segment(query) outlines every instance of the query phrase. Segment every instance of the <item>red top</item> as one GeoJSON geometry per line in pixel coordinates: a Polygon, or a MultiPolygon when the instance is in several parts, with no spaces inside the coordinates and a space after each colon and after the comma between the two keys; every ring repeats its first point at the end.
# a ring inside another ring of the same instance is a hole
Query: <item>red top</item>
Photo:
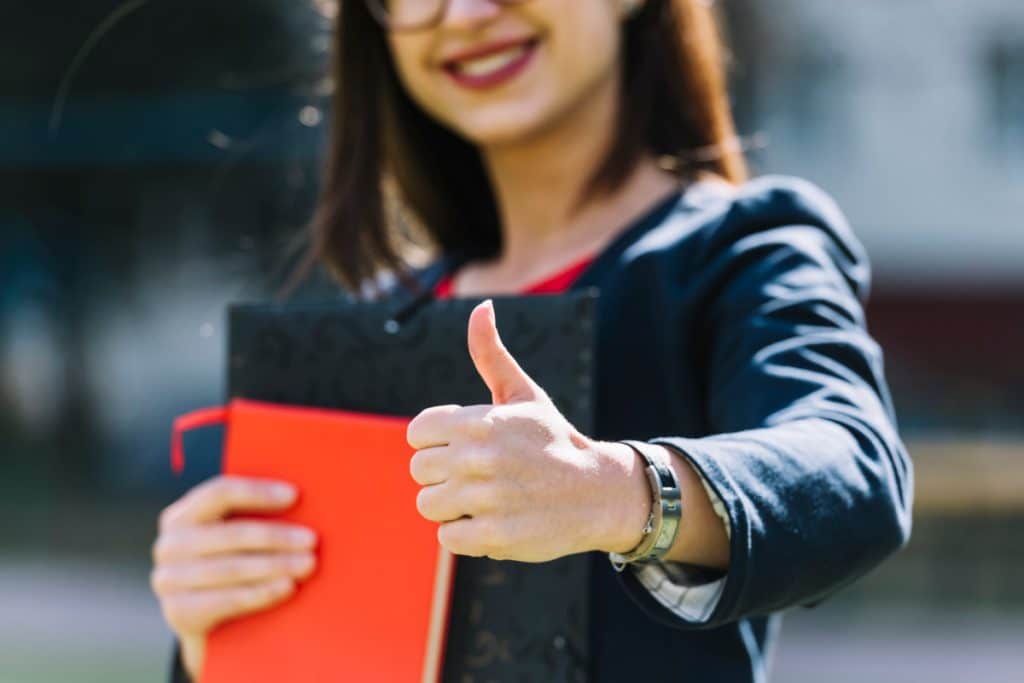
{"type": "MultiPolygon", "coordinates": [[[[561,293],[568,289],[578,276],[591,264],[595,257],[590,256],[549,277],[538,281],[525,288],[519,293],[526,294],[561,293]]],[[[452,296],[452,276],[448,275],[436,284],[434,293],[437,298],[447,298],[452,296]]]]}

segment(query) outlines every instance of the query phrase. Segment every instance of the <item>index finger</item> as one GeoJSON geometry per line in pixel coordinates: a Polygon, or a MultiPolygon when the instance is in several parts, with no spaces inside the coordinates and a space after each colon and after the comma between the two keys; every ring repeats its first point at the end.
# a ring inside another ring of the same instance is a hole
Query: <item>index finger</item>
{"type": "Polygon", "coordinates": [[[406,436],[408,444],[415,449],[420,450],[432,447],[448,445],[451,433],[452,418],[462,407],[455,404],[448,404],[429,407],[423,410],[408,423],[406,436]]]}
{"type": "Polygon", "coordinates": [[[479,436],[485,428],[484,419],[494,407],[489,405],[478,405],[464,406],[449,404],[426,408],[413,418],[407,427],[407,442],[413,448],[418,450],[449,445],[455,437],[461,434],[472,436],[479,436]]]}
{"type": "Polygon", "coordinates": [[[201,524],[222,519],[232,512],[245,511],[278,510],[288,507],[296,500],[297,492],[294,486],[282,481],[232,476],[218,476],[200,484],[166,508],[160,515],[159,526],[161,530],[186,525],[201,524]]]}

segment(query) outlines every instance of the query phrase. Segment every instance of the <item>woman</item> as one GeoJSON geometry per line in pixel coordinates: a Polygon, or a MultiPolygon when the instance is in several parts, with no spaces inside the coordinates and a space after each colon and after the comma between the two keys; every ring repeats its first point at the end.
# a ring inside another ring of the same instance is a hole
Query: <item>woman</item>
{"type": "MultiPolygon", "coordinates": [[[[337,84],[332,146],[311,256],[350,290],[377,296],[472,296],[600,287],[596,435],[584,435],[567,422],[501,343],[489,303],[475,308],[469,322],[468,349],[493,398],[490,406],[437,406],[421,412],[409,426],[413,476],[423,487],[416,503],[424,516],[439,523],[439,541],[457,554],[536,562],[588,551],[594,554],[589,675],[593,681],[763,681],[781,609],[815,603],[868,571],[906,542],[910,528],[912,468],[896,431],[878,349],[865,330],[861,304],[870,277],[864,253],[829,197],[806,181],[779,176],[748,180],[727,103],[712,10],[697,0],[345,0],[340,3],[335,51],[337,84]],[[661,489],[647,481],[648,469],[660,475],[661,489]]],[[[153,587],[181,644],[175,677],[197,677],[208,630],[226,619],[279,604],[313,568],[313,532],[278,524],[223,521],[230,512],[286,508],[296,494],[278,482],[214,478],[165,509],[154,549],[153,587]]]]}

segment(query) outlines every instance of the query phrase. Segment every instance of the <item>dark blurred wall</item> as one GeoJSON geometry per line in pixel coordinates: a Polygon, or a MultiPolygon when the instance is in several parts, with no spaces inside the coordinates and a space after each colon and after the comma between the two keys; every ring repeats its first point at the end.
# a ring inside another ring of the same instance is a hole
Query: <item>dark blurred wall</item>
{"type": "Polygon", "coordinates": [[[133,495],[162,480],[167,427],[175,411],[220,399],[221,304],[232,298],[260,297],[288,261],[285,247],[309,217],[322,147],[328,22],[314,4],[267,0],[252,2],[89,1],[15,4],[5,9],[0,31],[0,242],[4,268],[0,273],[0,369],[0,437],[12,458],[14,476],[3,480],[14,496],[64,496],[133,495]]]}

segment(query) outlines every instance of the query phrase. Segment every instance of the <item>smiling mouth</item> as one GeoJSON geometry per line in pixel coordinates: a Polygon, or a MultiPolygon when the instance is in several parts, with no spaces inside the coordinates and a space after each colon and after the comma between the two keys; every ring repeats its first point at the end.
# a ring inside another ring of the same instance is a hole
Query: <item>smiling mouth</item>
{"type": "Polygon", "coordinates": [[[477,88],[492,86],[510,79],[525,67],[530,60],[539,42],[540,41],[535,38],[495,51],[489,51],[484,54],[446,61],[442,68],[460,85],[477,88]]]}

